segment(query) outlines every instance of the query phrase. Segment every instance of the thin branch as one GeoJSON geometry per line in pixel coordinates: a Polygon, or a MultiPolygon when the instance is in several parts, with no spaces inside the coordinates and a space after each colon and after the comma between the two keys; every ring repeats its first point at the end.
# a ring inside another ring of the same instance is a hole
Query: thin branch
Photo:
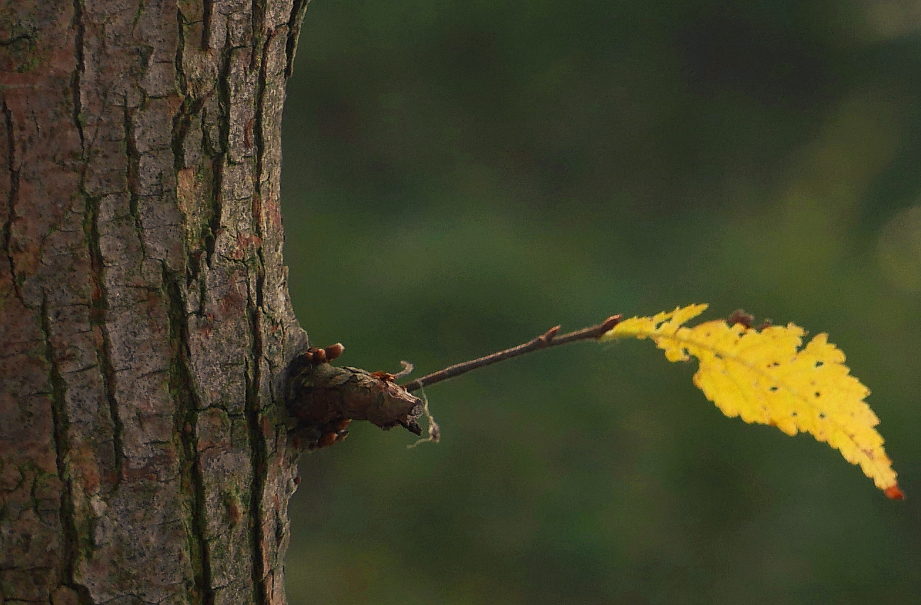
{"type": "Polygon", "coordinates": [[[476,359],[460,363],[430,374],[403,385],[406,391],[413,391],[460,375],[475,369],[489,365],[537,350],[583,340],[597,339],[620,322],[622,316],[618,314],[610,317],[600,324],[562,335],[557,336],[560,326],[552,328],[540,336],[526,343],[476,359]]]}

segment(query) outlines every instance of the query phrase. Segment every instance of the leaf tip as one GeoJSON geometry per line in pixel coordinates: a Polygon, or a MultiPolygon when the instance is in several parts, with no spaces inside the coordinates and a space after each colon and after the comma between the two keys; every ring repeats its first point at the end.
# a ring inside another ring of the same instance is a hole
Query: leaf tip
{"type": "Polygon", "coordinates": [[[904,493],[897,484],[895,484],[884,489],[884,495],[891,500],[903,500],[906,498],[904,493]]]}

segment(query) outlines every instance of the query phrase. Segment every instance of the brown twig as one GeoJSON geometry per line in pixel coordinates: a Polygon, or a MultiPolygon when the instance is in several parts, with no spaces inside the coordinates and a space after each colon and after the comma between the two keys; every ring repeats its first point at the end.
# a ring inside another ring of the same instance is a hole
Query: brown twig
{"type": "Polygon", "coordinates": [[[596,339],[613,328],[622,319],[622,315],[613,315],[600,324],[562,335],[557,336],[560,326],[552,328],[540,336],[524,344],[479,358],[460,363],[422,377],[403,385],[403,389],[410,392],[463,374],[472,370],[525,354],[537,350],[583,340],[596,339]]]}

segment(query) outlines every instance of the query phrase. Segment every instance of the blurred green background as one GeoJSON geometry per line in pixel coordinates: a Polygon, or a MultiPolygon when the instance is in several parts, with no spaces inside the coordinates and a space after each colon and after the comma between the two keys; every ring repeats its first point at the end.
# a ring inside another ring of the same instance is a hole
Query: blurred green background
{"type": "Polygon", "coordinates": [[[647,315],[697,301],[712,304],[704,319],[724,317],[736,308],[829,334],[867,386],[908,501],[890,503],[861,472],[824,444],[725,417],[691,385],[695,364],[671,365],[649,342],[587,343],[541,352],[432,387],[427,393],[444,441],[407,450],[412,434],[357,425],[342,445],[301,457],[301,486],[294,499],[287,585],[291,603],[458,604],[916,603],[921,593],[921,412],[918,405],[921,372],[921,14],[916,3],[831,0],[820,2],[560,2],[314,0],[306,16],[284,121],[286,256],[295,308],[314,345],[346,344],[342,364],[396,372],[401,358],[415,362],[418,375],[530,339],[555,324],[575,330],[615,314],[647,315]]]}

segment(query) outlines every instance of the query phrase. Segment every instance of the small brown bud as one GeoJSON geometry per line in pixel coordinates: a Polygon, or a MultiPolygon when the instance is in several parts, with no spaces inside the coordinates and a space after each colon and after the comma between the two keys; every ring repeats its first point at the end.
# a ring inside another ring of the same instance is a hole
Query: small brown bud
{"type": "Polygon", "coordinates": [[[331,361],[341,356],[344,351],[344,346],[340,343],[337,343],[325,348],[325,354],[328,361],[331,361]]]}
{"type": "Polygon", "coordinates": [[[621,322],[622,318],[622,314],[617,314],[608,318],[601,324],[602,328],[601,329],[602,334],[607,332],[614,328],[617,324],[621,322]]]}
{"type": "Polygon", "coordinates": [[[316,445],[316,449],[327,447],[331,445],[336,442],[337,438],[337,434],[333,432],[329,432],[322,435],[316,445]]]}
{"type": "Polygon", "coordinates": [[[394,382],[396,376],[388,372],[378,371],[374,371],[376,372],[371,372],[371,376],[385,382],[394,382]]]}
{"type": "Polygon", "coordinates": [[[751,329],[754,321],[754,317],[746,313],[741,309],[737,309],[728,318],[727,322],[730,326],[740,324],[747,329],[751,329]]]}
{"type": "Polygon", "coordinates": [[[560,329],[561,326],[557,325],[549,330],[539,337],[539,340],[545,343],[549,343],[553,339],[560,329]]]}

